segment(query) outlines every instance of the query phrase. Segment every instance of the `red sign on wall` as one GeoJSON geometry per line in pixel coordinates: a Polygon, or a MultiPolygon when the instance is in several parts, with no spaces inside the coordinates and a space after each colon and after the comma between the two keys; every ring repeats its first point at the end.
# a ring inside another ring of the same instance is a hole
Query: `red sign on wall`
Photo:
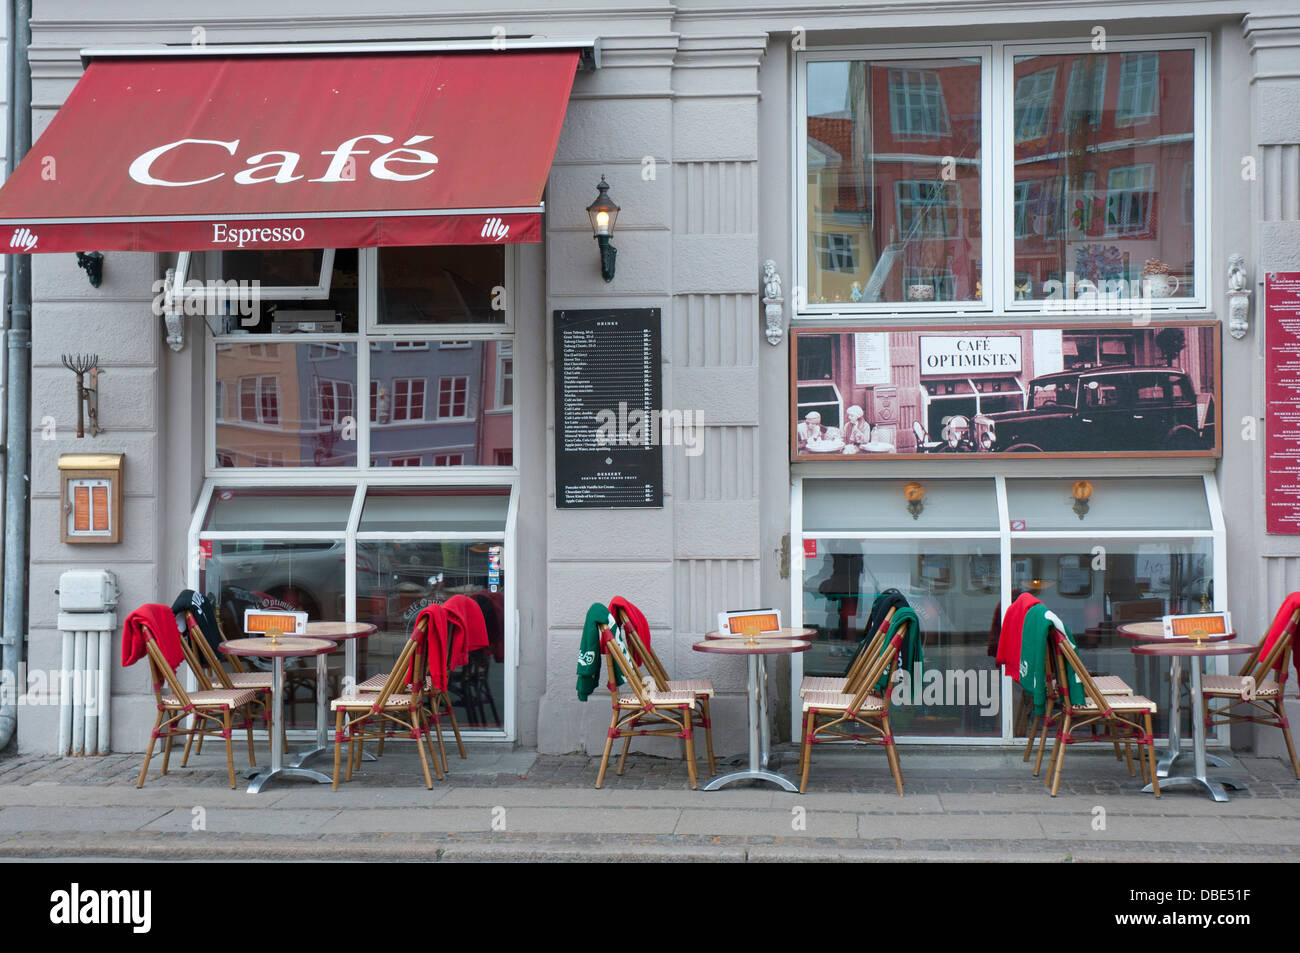
{"type": "Polygon", "coordinates": [[[1266,276],[1264,317],[1266,333],[1266,531],[1270,534],[1300,535],[1300,272],[1270,273],[1266,276]]]}

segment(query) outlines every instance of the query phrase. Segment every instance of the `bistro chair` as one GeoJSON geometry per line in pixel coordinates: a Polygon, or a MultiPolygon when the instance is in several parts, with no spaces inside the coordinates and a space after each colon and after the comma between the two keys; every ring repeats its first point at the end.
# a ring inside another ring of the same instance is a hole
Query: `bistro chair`
{"type": "Polygon", "coordinates": [[[1203,675],[1201,681],[1205,706],[1207,731],[1214,726],[1250,723],[1278,728],[1282,731],[1295,776],[1300,781],[1300,762],[1297,758],[1284,707],[1284,691],[1292,656],[1292,643],[1300,618],[1300,611],[1292,613],[1284,628],[1265,653],[1267,634],[1258,644],[1237,675],[1203,675]],[[1221,708],[1211,708],[1210,701],[1226,702],[1221,708]],[[1252,694],[1248,678],[1255,682],[1252,694]]]}
{"type": "MultiPolygon", "coordinates": [[[[704,730],[710,775],[717,772],[711,736],[710,700],[716,695],[712,679],[670,679],[663,664],[651,646],[642,642],[640,635],[625,612],[620,608],[613,613],[632,652],[632,658],[641,660],[654,683],[654,690],[665,693],[690,692],[696,699],[699,707],[692,712],[693,724],[704,730]]],[[[630,735],[625,737],[622,759],[626,758],[631,739],[630,735]]]]}
{"type": "Polygon", "coordinates": [[[812,692],[853,693],[861,676],[872,660],[879,655],[896,609],[890,608],[883,619],[882,623],[869,643],[858,651],[845,676],[804,676],[800,685],[799,694],[801,698],[812,692]]]}
{"type": "MultiPolygon", "coordinates": [[[[251,710],[254,715],[262,719],[269,733],[272,728],[271,708],[273,696],[273,674],[269,672],[228,672],[204,636],[193,611],[185,611],[187,639],[182,639],[183,646],[188,643],[186,658],[204,689],[243,690],[253,691],[255,695],[251,710]]],[[[196,755],[201,755],[203,736],[199,734],[195,751],[196,755]]],[[[188,740],[181,766],[186,766],[190,749],[188,740]]],[[[238,656],[230,655],[229,659],[238,660],[238,656]]]]}
{"type": "MultiPolygon", "coordinates": [[[[1049,729],[1059,721],[1059,712],[1056,708],[1060,698],[1050,651],[1046,657],[1048,680],[1047,697],[1044,713],[1040,715],[1032,714],[1032,703],[1026,692],[1023,705],[1031,714],[1026,746],[1022,761],[1027,763],[1032,755],[1035,738],[1039,740],[1039,748],[1032,776],[1039,776],[1046,746],[1049,729]]],[[[1091,678],[1103,696],[1133,696],[1135,691],[1119,676],[1098,675],[1091,678]]],[[[1127,742],[1122,753],[1117,740],[1112,739],[1116,760],[1127,757],[1131,775],[1133,773],[1131,751],[1127,742]]]]}
{"type": "Polygon", "coordinates": [[[900,763],[889,717],[891,686],[901,647],[912,625],[911,621],[904,621],[880,651],[872,653],[870,647],[864,654],[869,660],[854,683],[846,686],[846,691],[809,691],[802,698],[803,733],[799,763],[800,793],[805,792],[810,769],[812,745],[827,743],[877,744],[885,747],[887,760],[900,797],[904,792],[900,763]],[[885,690],[878,695],[875,688],[884,676],[885,690]],[[865,728],[869,734],[863,735],[858,728],[865,728]]]}
{"type": "Polygon", "coordinates": [[[172,744],[177,735],[187,736],[186,757],[192,737],[208,735],[224,738],[228,777],[231,789],[236,787],[233,759],[232,736],[232,717],[236,712],[243,715],[241,726],[247,729],[250,765],[255,765],[250,707],[256,700],[256,694],[250,690],[220,688],[214,690],[182,643],[186,659],[202,688],[188,693],[159,648],[154,632],[145,625],[146,649],[153,681],[153,688],[158,712],[137,784],[138,788],[143,786],[157,739],[164,739],[161,775],[167,774],[172,744]],[[180,725],[191,715],[193,719],[188,728],[180,725]]]}
{"type": "MultiPolygon", "coordinates": [[[[1045,784],[1050,785],[1050,795],[1055,797],[1058,791],[1066,749],[1079,740],[1074,735],[1078,729],[1088,727],[1095,738],[1095,727],[1105,725],[1109,739],[1128,743],[1139,745],[1139,763],[1144,783],[1150,783],[1156,798],[1160,797],[1152,722],[1157,706],[1155,702],[1138,695],[1104,695],[1080,659],[1074,647],[1058,629],[1052,628],[1050,654],[1056,658],[1057,681],[1060,703],[1060,721],[1045,784]],[[1081,687],[1085,698],[1082,703],[1072,703],[1067,680],[1072,676],[1081,687]],[[1145,759],[1141,749],[1146,748],[1145,759]]],[[[1129,771],[1133,772],[1130,756],[1129,771]]]]}
{"type": "Polygon", "coordinates": [[[685,746],[685,754],[691,789],[698,787],[693,738],[694,712],[697,696],[691,691],[662,691],[655,687],[653,678],[644,678],[628,657],[618,639],[610,636],[608,627],[601,627],[602,649],[613,664],[608,666],[612,714],[595,788],[600,789],[603,784],[614,739],[627,738],[617,770],[619,777],[623,774],[631,736],[664,736],[683,738],[685,746]],[[614,666],[626,681],[622,687],[616,686],[614,666]]]}
{"type": "Polygon", "coordinates": [[[382,740],[398,730],[416,741],[427,789],[433,788],[428,765],[431,756],[438,780],[444,776],[430,738],[425,716],[425,654],[427,643],[427,622],[424,618],[418,620],[391,670],[376,693],[357,691],[333,700],[330,708],[335,714],[333,790],[338,788],[342,746],[345,739],[349,746],[345,780],[350,781],[354,770],[359,767],[363,742],[371,738],[382,740]]]}

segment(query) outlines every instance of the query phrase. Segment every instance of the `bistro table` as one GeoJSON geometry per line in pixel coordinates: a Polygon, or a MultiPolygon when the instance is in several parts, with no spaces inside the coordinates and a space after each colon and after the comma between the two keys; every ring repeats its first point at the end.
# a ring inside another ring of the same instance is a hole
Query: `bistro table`
{"type": "MultiPolygon", "coordinates": [[[[1181,655],[1173,654],[1170,659],[1170,675],[1171,687],[1169,713],[1169,728],[1165,753],[1159,757],[1157,764],[1157,777],[1165,778],[1178,758],[1189,754],[1181,750],[1181,715],[1180,711],[1181,665],[1181,655]]],[[[1121,624],[1115,631],[1122,637],[1141,642],[1170,643],[1186,642],[1191,639],[1180,637],[1165,638],[1162,620],[1121,624]]],[[[1235,632],[1206,635],[1203,642],[1223,642],[1235,639],[1235,632]]],[[[1206,754],[1206,758],[1217,767],[1226,767],[1229,763],[1217,756],[1206,754]]]]}
{"type": "Polygon", "coordinates": [[[710,654],[747,655],[749,700],[748,709],[748,768],[714,778],[704,787],[705,791],[717,790],[735,781],[747,779],[769,781],[792,793],[798,791],[798,786],[787,777],[769,769],[770,753],[770,732],[767,699],[765,655],[789,655],[809,650],[811,643],[802,639],[761,637],[752,639],[741,636],[723,636],[719,633],[710,633],[715,637],[693,644],[693,650],[710,654]]]}
{"type": "MultiPolygon", "coordinates": [[[[311,638],[345,642],[345,671],[344,694],[353,691],[357,683],[355,640],[368,637],[376,632],[378,627],[372,623],[333,621],[316,621],[306,623],[305,636],[311,638]]],[[[316,711],[316,747],[300,751],[288,765],[294,768],[301,767],[314,757],[333,754],[329,738],[329,717],[326,693],[320,687],[328,684],[328,664],[326,655],[319,655],[316,660],[317,674],[316,711]]],[[[378,760],[372,755],[368,755],[363,751],[364,760],[378,760]]]]}
{"type": "MultiPolygon", "coordinates": [[[[1207,758],[1205,747],[1204,701],[1201,690],[1201,657],[1247,654],[1255,650],[1254,644],[1219,641],[1218,643],[1169,640],[1168,644],[1146,643],[1134,646],[1132,651],[1138,655],[1177,658],[1186,657],[1190,659],[1193,736],[1195,766],[1194,775],[1161,777],[1162,788],[1202,786],[1216,801],[1228,801],[1224,788],[1245,790],[1245,785],[1233,779],[1207,776],[1207,758]]],[[[1152,790],[1149,784],[1143,791],[1152,790]]]]}
{"type": "Polygon", "coordinates": [[[301,777],[321,783],[332,783],[332,778],[311,769],[300,767],[302,758],[287,766],[282,766],[283,698],[283,660],[287,657],[318,657],[318,680],[317,689],[318,699],[323,698],[326,692],[323,658],[337,647],[337,642],[315,638],[291,637],[274,640],[262,637],[229,640],[220,644],[218,649],[226,654],[239,656],[268,657],[273,661],[273,688],[271,738],[271,770],[259,770],[251,778],[247,793],[255,794],[277,777],[301,777]]]}

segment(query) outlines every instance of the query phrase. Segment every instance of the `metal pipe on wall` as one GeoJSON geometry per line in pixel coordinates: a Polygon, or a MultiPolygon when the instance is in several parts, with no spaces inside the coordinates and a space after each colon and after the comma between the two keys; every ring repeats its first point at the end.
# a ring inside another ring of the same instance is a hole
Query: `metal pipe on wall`
{"type": "MultiPolygon", "coordinates": [[[[5,416],[7,441],[4,474],[4,545],[2,626],[0,630],[0,685],[9,689],[0,693],[0,751],[7,747],[16,732],[18,681],[26,628],[28,524],[29,512],[31,272],[29,254],[9,256],[9,309],[4,353],[7,364],[5,416]]],[[[31,81],[28,54],[30,39],[31,0],[11,0],[9,31],[11,51],[10,68],[9,147],[6,167],[10,174],[31,147],[31,81]]]]}

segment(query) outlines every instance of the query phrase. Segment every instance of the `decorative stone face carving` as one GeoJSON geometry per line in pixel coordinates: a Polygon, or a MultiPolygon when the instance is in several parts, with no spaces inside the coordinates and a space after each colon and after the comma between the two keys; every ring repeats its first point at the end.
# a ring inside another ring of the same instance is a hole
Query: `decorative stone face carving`
{"type": "Polygon", "coordinates": [[[761,282],[762,286],[762,302],[764,306],[766,329],[765,334],[770,345],[777,346],[781,341],[785,332],[783,309],[783,296],[781,279],[776,270],[775,260],[768,259],[763,262],[761,282]]]}
{"type": "Polygon", "coordinates": [[[1242,339],[1249,329],[1249,318],[1251,290],[1247,286],[1248,282],[1244,257],[1240,254],[1232,254],[1229,259],[1227,287],[1226,291],[1229,307],[1229,332],[1234,339],[1242,339]]]}
{"type": "Polygon", "coordinates": [[[175,268],[167,268],[164,282],[164,311],[163,315],[167,331],[166,340],[167,345],[175,352],[181,351],[184,346],[184,316],[176,303],[174,295],[175,268]]]}

